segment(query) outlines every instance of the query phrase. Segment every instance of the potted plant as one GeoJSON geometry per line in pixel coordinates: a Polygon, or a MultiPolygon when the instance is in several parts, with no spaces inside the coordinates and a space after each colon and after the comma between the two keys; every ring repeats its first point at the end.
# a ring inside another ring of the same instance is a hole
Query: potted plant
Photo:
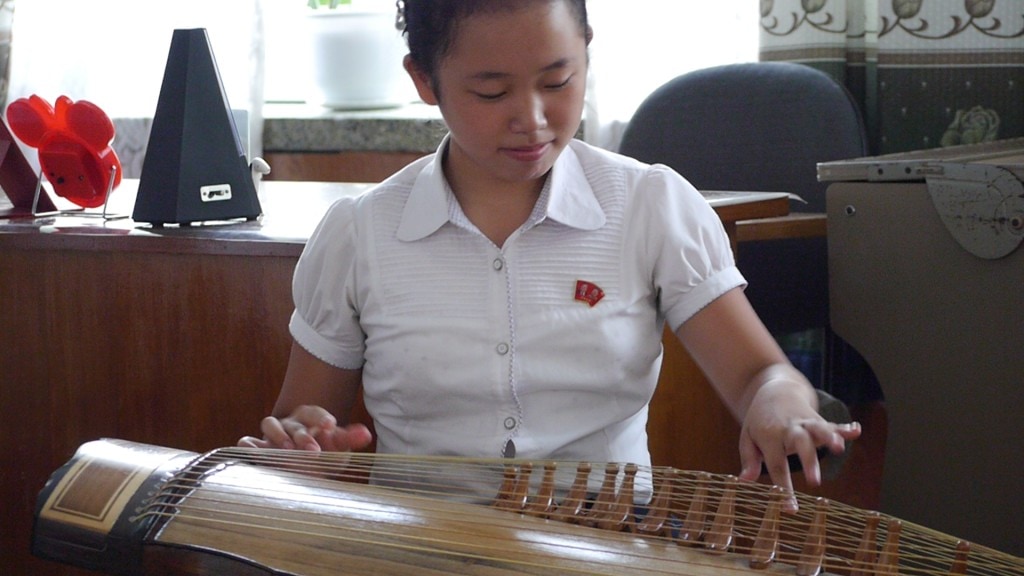
{"type": "Polygon", "coordinates": [[[336,109],[361,109],[395,107],[409,103],[412,99],[411,83],[405,73],[401,62],[406,50],[404,40],[395,26],[395,3],[391,0],[309,0],[305,19],[310,47],[313,83],[310,102],[336,109]]]}

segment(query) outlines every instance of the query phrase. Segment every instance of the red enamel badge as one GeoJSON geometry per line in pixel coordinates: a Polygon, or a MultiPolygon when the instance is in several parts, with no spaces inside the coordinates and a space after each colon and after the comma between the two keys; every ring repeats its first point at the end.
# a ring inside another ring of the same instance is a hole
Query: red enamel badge
{"type": "Polygon", "coordinates": [[[605,295],[603,290],[595,284],[587,281],[578,280],[576,284],[575,296],[574,300],[587,303],[591,307],[595,306],[605,295]]]}

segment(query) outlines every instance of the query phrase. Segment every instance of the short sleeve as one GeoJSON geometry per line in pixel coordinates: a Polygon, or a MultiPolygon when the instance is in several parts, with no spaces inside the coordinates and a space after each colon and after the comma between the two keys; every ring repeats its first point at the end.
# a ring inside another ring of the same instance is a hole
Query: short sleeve
{"type": "Polygon", "coordinates": [[[659,296],[659,305],[671,329],[675,331],[687,320],[720,296],[737,287],[745,287],[746,283],[736,266],[729,239],[719,217],[700,193],[687,181],[672,169],[661,165],[652,165],[648,171],[643,182],[641,195],[644,199],[649,233],[648,251],[654,262],[653,281],[659,296]]]}
{"type": "Polygon", "coordinates": [[[359,259],[357,214],[359,198],[342,198],[331,207],[307,243],[295,268],[292,287],[295,309],[289,324],[290,332],[297,343],[316,357],[336,367],[354,369],[362,366],[365,347],[365,338],[359,323],[359,315],[355,294],[356,271],[359,259]]]}

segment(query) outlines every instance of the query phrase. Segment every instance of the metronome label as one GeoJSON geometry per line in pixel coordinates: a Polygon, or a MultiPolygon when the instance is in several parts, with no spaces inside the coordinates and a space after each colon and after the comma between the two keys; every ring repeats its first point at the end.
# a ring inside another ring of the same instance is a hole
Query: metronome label
{"type": "Polygon", "coordinates": [[[209,202],[226,201],[232,198],[231,184],[219,184],[215,185],[202,186],[200,189],[200,197],[203,202],[209,202]]]}

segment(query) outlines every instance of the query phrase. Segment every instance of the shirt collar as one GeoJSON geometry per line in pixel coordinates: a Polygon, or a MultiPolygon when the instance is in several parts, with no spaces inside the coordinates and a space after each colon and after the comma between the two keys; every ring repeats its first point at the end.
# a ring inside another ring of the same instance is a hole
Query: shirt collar
{"type": "Polygon", "coordinates": [[[443,173],[443,157],[450,137],[446,136],[439,146],[431,162],[427,163],[417,176],[410,191],[396,235],[400,241],[415,241],[427,237],[449,221],[449,202],[454,199],[443,173]]]}
{"type": "MultiPolygon", "coordinates": [[[[597,230],[606,223],[606,216],[572,147],[566,147],[553,166],[547,188],[548,194],[543,194],[539,202],[547,201],[545,212],[546,217],[568,226],[584,230],[597,230]]],[[[450,137],[446,136],[435,153],[432,161],[425,165],[412,186],[396,235],[400,241],[416,241],[428,236],[450,221],[450,203],[457,202],[447,183],[442,169],[443,159],[450,137]]]]}
{"type": "Polygon", "coordinates": [[[550,176],[550,195],[546,211],[548,217],[567,226],[584,230],[597,230],[606,224],[606,215],[598,200],[580,161],[571,145],[565,148],[552,169],[550,176]]]}

